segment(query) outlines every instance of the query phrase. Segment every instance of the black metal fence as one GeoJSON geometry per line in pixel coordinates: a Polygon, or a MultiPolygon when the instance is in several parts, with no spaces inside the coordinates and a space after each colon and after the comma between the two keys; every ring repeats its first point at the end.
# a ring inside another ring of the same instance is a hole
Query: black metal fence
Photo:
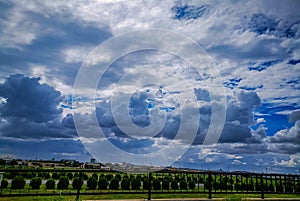
{"type": "Polygon", "coordinates": [[[81,195],[121,194],[145,194],[150,201],[152,194],[206,194],[210,200],[214,194],[259,194],[262,199],[264,199],[265,194],[300,194],[300,175],[282,174],[271,174],[239,172],[192,171],[175,171],[167,170],[150,173],[125,173],[113,171],[96,170],[88,169],[0,169],[4,174],[4,178],[7,182],[0,189],[0,197],[19,196],[42,196],[65,195],[76,195],[76,200],[81,195]],[[17,176],[25,177],[26,185],[18,189],[12,186],[13,179],[17,176]],[[69,176],[70,182],[65,189],[58,189],[59,176],[69,176]],[[40,187],[35,189],[30,185],[30,181],[39,176],[42,181],[40,187]],[[92,177],[97,178],[97,188],[90,189],[88,180],[92,177]],[[51,189],[47,189],[45,182],[53,178],[55,181],[55,187],[51,189]],[[114,177],[118,180],[117,187],[110,185],[114,177]],[[100,178],[106,182],[106,188],[100,187],[100,178]],[[72,185],[77,177],[77,182],[82,181],[81,185],[72,185]],[[134,181],[138,181],[138,185],[133,185],[134,181]]]}

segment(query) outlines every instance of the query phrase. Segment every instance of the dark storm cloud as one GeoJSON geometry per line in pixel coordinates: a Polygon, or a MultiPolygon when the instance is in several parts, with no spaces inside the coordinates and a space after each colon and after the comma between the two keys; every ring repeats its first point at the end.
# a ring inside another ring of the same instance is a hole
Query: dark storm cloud
{"type": "Polygon", "coordinates": [[[39,83],[39,78],[34,78],[24,77],[24,75],[18,74],[9,76],[4,83],[0,85],[0,96],[6,100],[4,104],[3,102],[0,108],[1,116],[5,118],[6,117],[24,118],[30,121],[39,122],[46,122],[50,120],[54,120],[56,118],[61,114],[62,110],[58,109],[58,105],[62,100],[61,93],[48,85],[39,83]]]}
{"type": "Polygon", "coordinates": [[[62,110],[58,107],[63,98],[60,92],[56,90],[52,87],[46,84],[39,84],[39,78],[32,78],[19,74],[16,75],[12,75],[6,78],[5,82],[0,85],[0,95],[3,99],[0,109],[1,117],[0,131],[3,136],[14,138],[19,138],[26,139],[31,138],[35,139],[52,138],[68,138],[76,136],[76,131],[63,126],[60,120],[62,112],[62,110]]]}

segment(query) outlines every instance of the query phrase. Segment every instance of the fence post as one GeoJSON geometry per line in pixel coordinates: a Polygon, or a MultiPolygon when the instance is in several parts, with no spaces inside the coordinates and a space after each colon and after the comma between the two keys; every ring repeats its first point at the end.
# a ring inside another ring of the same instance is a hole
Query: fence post
{"type": "Polygon", "coordinates": [[[264,187],[263,176],[263,172],[260,176],[261,190],[261,199],[264,199],[264,187]]]}
{"type": "Polygon", "coordinates": [[[207,198],[212,199],[212,176],[210,172],[209,171],[208,183],[209,197],[207,198]]]}
{"type": "Polygon", "coordinates": [[[77,188],[76,197],[76,201],[80,200],[79,199],[81,186],[80,187],[81,179],[83,182],[82,177],[82,173],[80,170],[79,175],[79,184],[77,188]]]}
{"type": "Polygon", "coordinates": [[[148,195],[148,200],[151,200],[151,195],[152,181],[152,175],[150,171],[149,174],[149,182],[148,195]]]}

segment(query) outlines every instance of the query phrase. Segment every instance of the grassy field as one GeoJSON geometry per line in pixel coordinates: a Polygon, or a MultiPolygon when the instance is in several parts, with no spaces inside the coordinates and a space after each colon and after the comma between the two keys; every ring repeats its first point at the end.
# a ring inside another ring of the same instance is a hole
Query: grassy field
{"type": "MultiPolygon", "coordinates": [[[[73,201],[75,200],[75,196],[30,196],[26,197],[0,197],[0,201],[73,201]]],[[[80,196],[80,200],[107,200],[130,199],[146,199],[148,195],[144,194],[112,194],[108,195],[98,195],[84,196],[80,196]]],[[[179,198],[207,198],[207,194],[156,194],[151,196],[154,199],[158,199],[179,198]]],[[[241,200],[241,198],[260,198],[260,195],[256,194],[245,194],[235,195],[221,194],[220,194],[213,195],[213,198],[223,198],[226,200],[230,201],[241,200]]],[[[295,194],[283,195],[274,195],[268,194],[264,196],[266,197],[264,198],[299,198],[300,196],[295,194]]]]}

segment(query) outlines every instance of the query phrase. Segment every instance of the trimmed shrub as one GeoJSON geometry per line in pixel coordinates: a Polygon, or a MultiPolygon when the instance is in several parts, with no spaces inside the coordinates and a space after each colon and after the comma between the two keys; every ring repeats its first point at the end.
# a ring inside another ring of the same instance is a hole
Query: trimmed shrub
{"type": "MultiPolygon", "coordinates": [[[[122,178],[120,174],[116,174],[115,176],[120,182],[122,178]]],[[[111,177],[110,181],[112,179],[111,177]]]]}
{"type": "Polygon", "coordinates": [[[153,182],[153,189],[156,190],[161,190],[161,184],[159,180],[160,179],[154,179],[153,182]]]}
{"type": "Polygon", "coordinates": [[[90,177],[87,181],[87,187],[91,190],[95,190],[97,187],[97,179],[96,181],[95,177],[90,177]]]}
{"type": "Polygon", "coordinates": [[[105,178],[100,178],[98,184],[98,188],[101,190],[106,190],[109,183],[108,182],[105,178]]]}
{"type": "Polygon", "coordinates": [[[169,181],[170,180],[164,179],[162,182],[162,189],[165,190],[169,190],[170,187],[168,186],[170,186],[169,181]]]}
{"type": "Polygon", "coordinates": [[[8,181],[5,179],[4,178],[1,182],[1,188],[7,188],[8,184],[8,181]]]}
{"type": "Polygon", "coordinates": [[[62,178],[61,176],[57,185],[57,189],[68,189],[69,184],[69,180],[68,177],[64,176],[62,176],[62,178]]]}
{"type": "Polygon", "coordinates": [[[67,176],[69,179],[70,180],[74,179],[73,178],[73,173],[69,172],[67,175],[67,176]]]}
{"type": "Polygon", "coordinates": [[[180,189],[183,190],[187,190],[187,182],[185,180],[181,180],[179,186],[180,184],[180,189]]]}
{"type": "Polygon", "coordinates": [[[42,182],[41,178],[37,177],[33,178],[30,182],[30,186],[33,188],[31,189],[40,189],[40,184],[41,186],[42,182]]]}
{"type": "Polygon", "coordinates": [[[192,180],[190,181],[189,181],[188,185],[189,189],[194,190],[196,186],[194,181],[192,180]]]}
{"type": "Polygon", "coordinates": [[[53,173],[52,174],[52,179],[56,180],[59,179],[59,174],[55,172],[53,173]]]}
{"type": "Polygon", "coordinates": [[[97,180],[95,181],[98,181],[98,174],[97,173],[93,173],[92,176],[93,177],[97,180]]]}
{"type": "Polygon", "coordinates": [[[176,180],[172,180],[171,183],[171,189],[176,190],[180,189],[179,188],[178,183],[176,180]]]}
{"type": "Polygon", "coordinates": [[[139,178],[134,178],[132,181],[131,186],[133,191],[134,190],[140,190],[141,184],[141,182],[139,178]]]}
{"type": "Polygon", "coordinates": [[[54,189],[55,187],[55,183],[54,179],[49,179],[48,181],[47,179],[46,185],[46,189],[54,189]]]}
{"type": "Polygon", "coordinates": [[[144,178],[143,181],[143,190],[148,190],[149,188],[150,187],[148,178],[144,178]]]}
{"type": "Polygon", "coordinates": [[[78,189],[79,188],[80,189],[81,188],[83,184],[83,180],[81,179],[78,178],[80,177],[75,177],[73,180],[72,185],[73,189],[78,189]]]}
{"type": "Polygon", "coordinates": [[[25,185],[25,181],[23,176],[17,176],[12,180],[11,187],[13,189],[23,189],[25,185]]]}
{"type": "MultiPolygon", "coordinates": [[[[106,176],[105,174],[105,179],[106,177],[107,181],[111,181],[113,177],[113,175],[111,174],[107,174],[106,176]]],[[[121,176],[118,174],[117,173],[116,177],[120,180],[121,180],[121,176]],[[117,175],[120,176],[118,178],[117,176],[117,175]]]]}
{"type": "Polygon", "coordinates": [[[130,190],[130,179],[128,178],[123,178],[121,182],[121,186],[122,190],[130,190]]]}
{"type": "Polygon", "coordinates": [[[88,180],[88,175],[86,173],[82,173],[82,176],[83,180],[88,180]]]}
{"type": "Polygon", "coordinates": [[[115,177],[110,181],[109,185],[109,189],[114,190],[118,190],[119,188],[119,180],[115,177]]]}

